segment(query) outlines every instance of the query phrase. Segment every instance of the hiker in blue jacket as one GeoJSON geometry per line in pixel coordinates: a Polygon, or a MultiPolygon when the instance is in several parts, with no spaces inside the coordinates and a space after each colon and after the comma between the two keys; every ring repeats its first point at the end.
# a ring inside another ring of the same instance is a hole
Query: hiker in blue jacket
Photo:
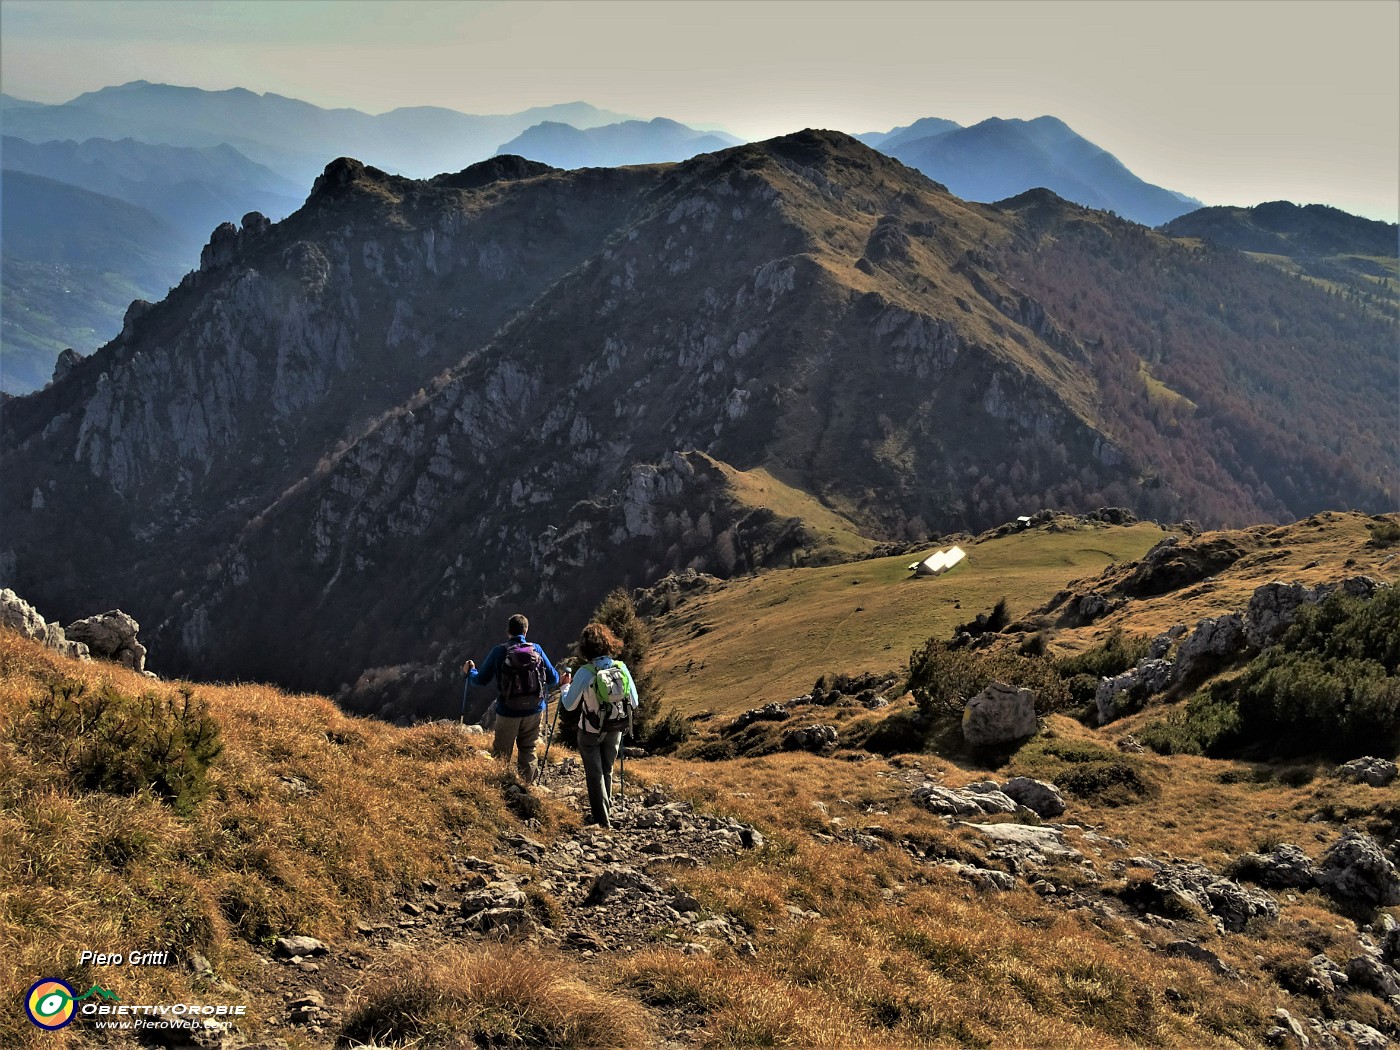
{"type": "Polygon", "coordinates": [[[604,624],[588,624],[581,635],[577,651],[588,662],[577,669],[571,685],[561,699],[562,708],[570,711],[581,707],[577,743],[585,769],[591,816],[587,823],[611,827],[612,769],[620,748],[624,730],[630,730],[632,713],[638,705],[638,695],[630,672],[625,663],[613,657],[622,650],[622,642],[604,624]]]}
{"type": "Polygon", "coordinates": [[[494,647],[479,667],[469,658],[461,669],[471,685],[489,685],[495,680],[498,684],[493,755],[497,760],[509,763],[513,749],[518,745],[518,770],[525,784],[533,784],[537,769],[537,748],[550,686],[561,684],[567,686],[571,680],[567,669],[562,678],[539,645],[526,640],[529,622],[525,615],[517,613],[510,617],[507,624],[508,640],[494,647]]]}

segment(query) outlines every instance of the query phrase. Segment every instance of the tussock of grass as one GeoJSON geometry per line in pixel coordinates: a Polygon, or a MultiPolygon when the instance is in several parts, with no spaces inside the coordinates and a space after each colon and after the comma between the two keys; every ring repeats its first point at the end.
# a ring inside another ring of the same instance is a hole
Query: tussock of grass
{"type": "Polygon", "coordinates": [[[1017,752],[1008,768],[1008,772],[1053,782],[1076,800],[1092,800],[1100,805],[1115,806],[1131,804],[1161,793],[1157,779],[1150,770],[1150,762],[1089,741],[1040,736],[1033,739],[1017,752]]]}
{"type": "Polygon", "coordinates": [[[416,1046],[478,1046],[500,1048],[548,1047],[554,1050],[627,1050],[652,1046],[652,1028],[644,1010],[634,1001],[596,985],[568,964],[527,950],[456,948],[427,959],[407,960],[393,972],[372,981],[351,995],[338,1045],[411,1043],[416,1046]]]}

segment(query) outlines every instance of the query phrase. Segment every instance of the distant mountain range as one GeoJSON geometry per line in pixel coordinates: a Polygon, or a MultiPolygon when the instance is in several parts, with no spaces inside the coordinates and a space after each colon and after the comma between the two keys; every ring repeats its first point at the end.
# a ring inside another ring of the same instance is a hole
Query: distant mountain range
{"type": "Polygon", "coordinates": [[[554,121],[539,123],[500,147],[498,153],[504,155],[519,155],[560,168],[603,167],[685,160],[696,155],[740,144],[742,140],[728,134],[698,131],[671,120],[657,118],[650,121],[629,121],[585,129],[554,121]]]}
{"type": "Polygon", "coordinates": [[[35,390],[49,380],[59,353],[69,346],[89,354],[121,331],[123,316],[133,299],[160,300],[198,258],[177,248],[187,238],[154,214],[130,203],[35,175],[6,171],[0,202],[0,225],[5,239],[0,268],[3,302],[0,306],[0,389],[10,392],[35,390]]]}
{"type": "MultiPolygon", "coordinates": [[[[559,168],[602,167],[684,160],[731,146],[738,140],[722,132],[700,131],[667,119],[636,120],[580,102],[485,117],[434,107],[401,108],[378,116],[350,109],[324,109],[299,100],[240,89],[213,91],[136,81],[53,106],[0,95],[5,168],[36,174],[143,207],[165,222],[172,240],[160,254],[183,256],[189,269],[212,227],[256,210],[276,220],[294,210],[317,174],[336,156],[355,156],[383,170],[420,178],[459,172],[492,155],[521,156],[559,168]]],[[[880,132],[866,132],[857,138],[938,181],[965,199],[994,203],[1041,186],[1066,199],[1152,226],[1177,218],[1200,202],[1138,179],[1115,158],[1053,117],[1024,120],[989,119],[968,128],[935,116],[880,132]]],[[[63,280],[70,293],[30,305],[26,288],[6,283],[2,306],[7,313],[43,318],[44,338],[29,348],[71,345],[86,351],[118,332],[123,311],[113,303],[116,287],[147,284],[132,271],[118,237],[101,271],[66,271],[63,280]],[[100,274],[101,287],[88,292],[82,282],[100,274]]],[[[20,262],[26,258],[6,242],[0,252],[20,262]]],[[[3,381],[12,392],[19,372],[11,367],[3,381]]],[[[27,375],[47,374],[36,365],[27,375]]]]}
{"type": "Polygon", "coordinates": [[[868,145],[888,154],[895,147],[949,131],[961,129],[962,125],[950,120],[934,117],[928,117],[917,120],[910,125],[898,126],[887,132],[871,132],[859,134],[854,137],[868,145]]]}
{"type": "Polygon", "coordinates": [[[164,670],[334,690],[371,668],[437,697],[460,685],[460,655],[491,643],[505,615],[525,605],[565,638],[609,588],[644,585],[687,565],[725,576],[814,558],[823,516],[837,515],[871,539],[909,540],[996,524],[1040,507],[1127,506],[1142,517],[1207,524],[1289,519],[1339,505],[1375,512],[1395,507],[1400,446],[1393,425],[1396,321],[1230,250],[1208,250],[1034,189],[993,206],[960,200],[920,173],[840,133],[808,131],[667,164],[561,171],[509,157],[429,181],[407,180],[344,158],[328,165],[303,207],[280,223],[221,228],[181,285],[44,391],[6,401],[0,419],[1,586],[12,586],[60,619],[119,605],[138,619],[164,670]],[[745,501],[736,476],[761,469],[790,493],[772,508],[745,501]]]}
{"type": "Polygon", "coordinates": [[[60,105],[18,104],[7,98],[4,103],[4,133],[30,141],[131,138],[150,143],[203,147],[227,144],[300,186],[308,186],[332,158],[352,155],[385,169],[420,178],[461,169],[495,153],[501,144],[541,121],[556,120],[584,129],[630,119],[581,102],[528,109],[515,114],[483,116],[434,107],[400,108],[377,116],[351,109],[327,109],[275,94],[259,94],[240,88],[216,91],[137,81],[88,93],[60,105]]]}
{"type": "Polygon", "coordinates": [[[115,141],[104,139],[34,143],[6,134],[0,152],[5,170],[38,175],[132,203],[155,214],[183,236],[191,268],[197,262],[198,250],[207,240],[210,231],[221,222],[235,220],[250,211],[259,211],[278,221],[299,207],[305,196],[305,188],[252,161],[227,144],[200,148],[155,145],[130,139],[115,141]]]}
{"type": "Polygon", "coordinates": [[[7,221],[0,233],[4,300],[0,307],[5,336],[5,360],[0,367],[0,390],[26,392],[47,381],[58,353],[69,347],[88,354],[120,332],[123,315],[132,298],[158,299],[199,261],[199,252],[214,227],[256,210],[278,220],[297,209],[305,195],[294,183],[251,161],[231,146],[183,147],[101,139],[32,143],[7,134],[0,145],[7,221]]]}

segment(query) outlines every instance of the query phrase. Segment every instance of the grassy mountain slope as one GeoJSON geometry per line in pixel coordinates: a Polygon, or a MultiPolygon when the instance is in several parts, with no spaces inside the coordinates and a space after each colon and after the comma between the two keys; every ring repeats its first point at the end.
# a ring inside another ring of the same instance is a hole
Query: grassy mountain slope
{"type": "Polygon", "coordinates": [[[730,495],[739,504],[770,512],[779,519],[798,519],[808,535],[806,545],[820,560],[834,559],[845,560],[868,552],[874,545],[853,522],[817,501],[811,494],[784,482],[763,467],[748,471],[740,471],[721,463],[715,462],[727,480],[730,495]]]}
{"type": "Polygon", "coordinates": [[[656,666],[669,701],[686,715],[709,710],[722,717],[808,691],[819,675],[881,673],[902,669],[911,651],[931,636],[950,636],[954,627],[1008,597],[1011,617],[1016,620],[1053,596],[1069,578],[1139,557],[1163,535],[1159,526],[1142,524],[1128,527],[1085,526],[1062,532],[1037,531],[959,541],[968,554],[966,561],[942,577],[916,577],[907,567],[936,548],[824,568],[802,568],[731,581],[690,599],[655,623],[656,666]]]}
{"type": "Polygon", "coordinates": [[[1088,626],[1049,626],[1040,609],[1058,596],[1057,615],[1091,590],[1107,594],[1133,576],[1142,555],[1167,534],[1158,524],[1111,526],[1065,520],[1025,531],[956,539],[969,556],[960,566],[940,577],[916,577],[907,567],[936,548],[828,567],[773,572],[711,585],[654,621],[654,665],[669,701],[686,716],[709,710],[722,718],[806,692],[820,675],[897,672],[906,668],[909,654],[929,637],[949,638],[955,627],[1007,598],[1009,646],[1047,629],[1051,652],[1066,655],[1086,651],[1114,631],[1150,638],[1174,625],[1243,609],[1256,588],[1277,578],[1313,586],[1338,579],[1340,574],[1368,574],[1385,581],[1400,581],[1400,567],[1389,550],[1369,546],[1375,521],[1365,514],[1328,512],[1294,524],[1203,534],[1196,546],[1227,545],[1234,557],[1226,568],[1200,571],[1185,584],[1154,594],[1140,594],[1088,626]]]}
{"type": "MultiPolygon", "coordinates": [[[[1395,1007],[1357,985],[1324,992],[1305,983],[1317,954],[1342,967],[1363,951],[1362,927],[1398,910],[1348,911],[1316,890],[1274,891],[1280,914],[1229,933],[1188,908],[1146,914],[1135,904],[1160,859],[1228,872],[1244,852],[1289,841],[1314,857],[1348,825],[1391,840],[1400,821],[1392,792],[1329,779],[1325,763],[1304,768],[1122,753],[1111,745],[1133,722],[1097,731],[1055,714],[1027,744],[1001,757],[784,753],[701,764],[670,758],[629,759],[620,829],[605,837],[580,829],[579,779],[556,764],[548,791],[523,800],[507,775],[451,723],[403,729],[347,717],[322,699],[263,688],[150,681],[113,665],[70,662],[0,629],[0,928],[10,949],[0,961],[0,993],[17,998],[40,974],[113,988],[127,1002],[246,1002],[238,1034],[318,1050],[373,1036],[376,1045],[551,1045],[570,1048],[789,1046],[834,1047],[1265,1047],[1275,1011],[1400,1034],[1395,1007]],[[911,788],[929,781],[951,788],[1022,774],[1066,784],[1065,840],[1088,861],[1010,866],[977,828],[933,816],[910,801],[911,788]],[[594,875],[620,858],[695,902],[687,914],[584,904],[594,875]],[[459,903],[491,878],[520,884],[536,932],[482,938],[455,919],[459,903]],[[222,747],[203,767],[165,765],[138,730],[211,717],[222,747]],[[689,806],[697,816],[734,819],[762,832],[764,844],[677,863],[699,840],[665,825],[689,806]],[[78,953],[105,935],[172,952],[178,965],[121,969],[79,965],[78,953]],[[297,932],[328,942],[313,971],[270,959],[272,938],[297,932]],[[310,1028],[287,1004],[310,988],[321,990],[326,1009],[310,1028]],[[105,732],[64,733],[101,698],[105,732]],[[1009,876],[1001,892],[967,874],[965,864],[1009,876]],[[140,779],[124,774],[132,761],[155,759],[140,779]],[[641,802],[653,790],[679,810],[641,802]],[[211,964],[207,972],[185,964],[195,951],[211,964]]],[[[821,667],[826,619],[851,583],[802,570],[773,572],[694,599],[726,622],[693,641],[712,670],[733,661],[744,641],[724,631],[734,619],[748,637],[781,635],[821,667]],[[791,599],[760,609],[751,599],[758,583],[791,599]]],[[[1139,551],[1151,527],[1021,533],[976,544],[966,567],[929,582],[876,581],[878,562],[843,567],[872,573],[865,596],[927,586],[967,587],[957,573],[996,566],[1021,602],[1103,560],[1111,548],[1139,551]]],[[[1359,515],[1330,515],[1258,538],[1268,560],[1219,573],[1220,585],[1243,592],[1264,567],[1289,575],[1373,569],[1359,515]]],[[[83,1020],[57,1036],[37,1031],[14,1010],[0,1018],[0,1040],[17,1047],[96,1045],[83,1020]]],[[[872,643],[848,630],[837,667],[851,667],[872,643]]],[[[1134,630],[1158,622],[1146,601],[1124,608],[1134,630]]],[[[660,621],[663,655],[683,619],[660,621]]],[[[1096,586],[1129,570],[1112,564],[1096,586]]]]}

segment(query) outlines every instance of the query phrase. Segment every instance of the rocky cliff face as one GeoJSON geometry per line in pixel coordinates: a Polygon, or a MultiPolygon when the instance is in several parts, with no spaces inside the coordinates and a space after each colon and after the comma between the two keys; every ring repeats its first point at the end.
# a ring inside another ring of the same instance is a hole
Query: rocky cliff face
{"type": "Polygon", "coordinates": [[[920,533],[1004,512],[992,497],[1046,504],[1069,482],[1098,502],[1154,507],[1133,480],[1144,471],[1099,408],[1090,350],[997,270],[994,251],[1028,250],[1019,218],[954,199],[920,176],[838,134],[809,132],[665,167],[560,173],[521,161],[415,183],[342,159],[326,169],[303,210],[273,227],[256,215],[215,232],[198,271],[50,389],[7,406],[4,433],[6,507],[13,507],[0,576],[51,606],[120,604],[154,627],[163,666],[333,690],[371,667],[419,663],[443,689],[464,649],[479,652],[517,606],[548,627],[539,640],[558,650],[604,591],[690,565],[722,574],[780,561],[803,544],[802,526],[739,505],[706,455],[742,468],[768,465],[877,534],[920,533]]]}

